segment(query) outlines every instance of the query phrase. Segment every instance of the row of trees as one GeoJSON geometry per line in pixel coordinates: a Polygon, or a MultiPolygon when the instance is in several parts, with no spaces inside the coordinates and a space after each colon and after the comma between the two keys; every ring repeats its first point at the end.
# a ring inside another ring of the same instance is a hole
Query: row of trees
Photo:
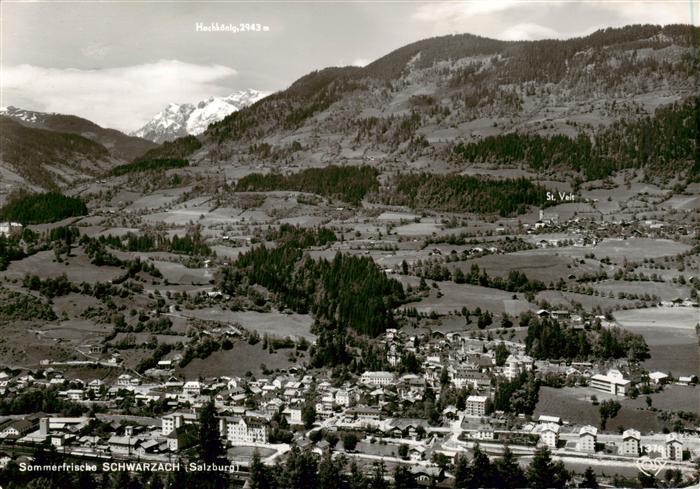
{"type": "Polygon", "coordinates": [[[244,177],[237,182],[235,190],[239,192],[285,190],[307,192],[338,199],[356,205],[370,192],[378,189],[377,170],[368,166],[339,166],[331,165],[324,168],[312,168],[288,175],[283,175],[278,173],[264,174],[253,173],[244,177]]]}
{"type": "MultiPolygon", "coordinates": [[[[452,271],[446,266],[439,263],[427,261],[413,266],[415,274],[423,279],[427,279],[439,281],[451,280],[459,284],[468,284],[499,289],[510,292],[526,293],[529,292],[536,293],[547,288],[545,284],[541,281],[528,278],[526,274],[518,270],[511,270],[505,278],[490,276],[485,269],[481,269],[476,262],[472,264],[468,272],[463,271],[461,268],[455,267],[452,271]]],[[[408,272],[407,265],[402,271],[408,272]]]]}
{"type": "Polygon", "coordinates": [[[338,240],[338,238],[332,230],[322,227],[310,229],[285,223],[276,228],[270,228],[264,235],[265,241],[273,241],[277,243],[287,243],[292,242],[295,246],[303,249],[315,246],[323,246],[338,240]]]}
{"type": "Polygon", "coordinates": [[[125,164],[114,167],[111,171],[112,176],[120,176],[128,173],[150,171],[160,171],[175,168],[187,167],[189,164],[188,160],[179,158],[159,158],[161,159],[138,160],[132,163],[125,164]]]}
{"type": "Polygon", "coordinates": [[[472,176],[421,173],[398,175],[394,177],[391,190],[382,195],[382,202],[393,205],[407,205],[415,209],[426,209],[449,212],[495,213],[505,216],[526,212],[528,206],[534,205],[541,206],[546,205],[546,189],[524,178],[498,180],[472,176]]]}
{"type": "Polygon", "coordinates": [[[45,413],[60,413],[67,416],[77,416],[87,411],[85,406],[63,399],[59,397],[58,388],[39,388],[24,391],[15,395],[11,393],[0,398],[0,415],[28,414],[44,412],[45,413]]]}
{"type": "Polygon", "coordinates": [[[0,210],[0,220],[19,222],[23,224],[34,224],[54,222],[71,217],[87,215],[87,208],[84,202],[78,197],[70,197],[57,192],[35,193],[21,192],[10,197],[7,202],[0,210]]]}
{"type": "Polygon", "coordinates": [[[132,252],[142,252],[163,251],[198,256],[212,256],[212,250],[206,243],[199,227],[194,227],[181,237],[176,235],[171,238],[162,233],[148,232],[141,234],[128,233],[122,237],[110,235],[96,238],[81,237],[81,244],[92,247],[96,252],[100,245],[107,245],[120,250],[132,252]],[[91,245],[91,241],[97,242],[91,245]]]}
{"type": "Polygon", "coordinates": [[[527,163],[536,170],[545,170],[561,168],[579,171],[589,180],[604,178],[621,169],[628,168],[647,168],[657,172],[674,172],[680,169],[690,169],[692,173],[696,170],[691,164],[696,155],[695,128],[695,99],[689,99],[684,102],[657,109],[653,117],[646,117],[633,121],[620,121],[590,137],[582,133],[574,138],[563,135],[542,136],[537,134],[513,133],[487,137],[477,142],[457,145],[454,150],[464,161],[509,164],[527,163]]]}
{"type": "Polygon", "coordinates": [[[649,357],[649,349],[643,337],[616,327],[606,328],[597,328],[591,331],[581,330],[576,330],[561,325],[558,321],[550,319],[539,319],[532,317],[528,324],[528,332],[525,340],[526,352],[537,359],[573,359],[583,360],[591,358],[602,360],[621,358],[625,357],[632,361],[641,361],[649,357]]]}
{"type": "MultiPolygon", "coordinates": [[[[474,450],[473,458],[469,462],[465,456],[457,456],[454,465],[455,489],[502,488],[511,488],[528,487],[534,489],[543,489],[562,488],[567,486],[571,479],[571,475],[565,468],[562,462],[554,462],[549,451],[546,447],[537,451],[527,469],[523,470],[515,457],[507,446],[501,458],[493,462],[489,458],[477,445],[474,450]]],[[[590,489],[599,487],[592,471],[586,471],[588,485],[581,486],[590,489]]]]}
{"type": "Polygon", "coordinates": [[[21,244],[18,236],[7,236],[4,234],[0,234],[0,271],[6,270],[11,261],[20,260],[26,256],[24,249],[21,244]]]}
{"type": "Polygon", "coordinates": [[[533,413],[539,398],[540,381],[535,376],[533,372],[522,372],[520,375],[509,381],[505,380],[500,381],[497,385],[493,400],[493,409],[515,414],[520,413],[529,414],[533,413]]]}
{"type": "Polygon", "coordinates": [[[233,295],[249,284],[259,284],[276,294],[279,303],[299,313],[313,313],[319,330],[342,330],[347,327],[361,334],[376,336],[394,325],[392,310],[404,300],[404,290],[399,282],[386,276],[369,257],[360,257],[338,253],[332,260],[320,259],[316,261],[305,255],[296,242],[290,241],[274,248],[260,246],[240,255],[230,267],[223,268],[219,275],[219,284],[223,292],[233,295]]]}

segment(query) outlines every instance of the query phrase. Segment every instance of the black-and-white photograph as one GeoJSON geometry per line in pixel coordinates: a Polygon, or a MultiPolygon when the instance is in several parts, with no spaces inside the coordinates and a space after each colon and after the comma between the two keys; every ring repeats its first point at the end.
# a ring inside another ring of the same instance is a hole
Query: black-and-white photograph
{"type": "Polygon", "coordinates": [[[0,4],[0,489],[400,489],[699,488],[700,471],[700,0],[209,0],[3,0],[0,4]]]}

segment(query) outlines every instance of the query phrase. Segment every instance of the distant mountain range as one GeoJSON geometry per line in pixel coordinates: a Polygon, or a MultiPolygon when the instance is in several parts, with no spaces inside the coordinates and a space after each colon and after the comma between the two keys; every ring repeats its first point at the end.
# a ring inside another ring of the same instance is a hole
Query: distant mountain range
{"type": "Polygon", "coordinates": [[[37,189],[60,189],[81,180],[93,178],[104,173],[120,163],[132,160],[158,146],[154,142],[128,135],[114,129],[104,128],[90,121],[77,116],[33,111],[10,106],[0,108],[0,197],[18,187],[37,189]]]}
{"type": "Polygon", "coordinates": [[[700,174],[700,164],[693,165],[693,97],[697,96],[691,50],[700,29],[686,25],[637,25],[596,31],[589,36],[564,40],[504,41],[465,34],[432,38],[406,45],[365,66],[332,67],[306,74],[282,91],[273,94],[210,125],[205,132],[197,136],[202,145],[185,157],[194,165],[217,161],[232,165],[250,164],[286,167],[363,164],[380,165],[401,171],[438,168],[447,164],[459,171],[471,166],[520,167],[572,181],[603,178],[623,168],[637,168],[649,175],[677,176],[691,170],[700,174]]]}
{"type": "Polygon", "coordinates": [[[42,129],[60,133],[78,135],[102,145],[116,159],[131,160],[141,155],[150,149],[156,147],[155,143],[142,138],[127,135],[115,129],[104,128],[86,119],[77,116],[54,113],[39,112],[11,106],[7,107],[0,107],[0,116],[6,116],[26,127],[36,129],[42,129]]]}
{"type": "Polygon", "coordinates": [[[213,97],[195,104],[187,103],[181,104],[171,103],[141,128],[131,133],[132,136],[137,136],[158,143],[174,140],[179,137],[190,135],[197,135],[203,133],[211,123],[218,122],[230,114],[250,105],[265,97],[268,94],[252,89],[237,91],[226,97],[213,97]]]}
{"type": "Polygon", "coordinates": [[[267,165],[281,170],[309,166],[366,164],[398,172],[447,167],[461,172],[471,167],[502,170],[523,169],[573,182],[606,178],[619,170],[631,168],[668,179],[680,175],[700,179],[700,152],[697,148],[694,121],[696,89],[693,75],[697,69],[691,55],[692,39],[700,35],[698,27],[639,25],[598,31],[588,36],[566,40],[518,41],[508,42],[465,34],[426,39],[395,50],[364,67],[334,67],[308,73],[280,92],[269,95],[250,89],[192,104],[172,104],[130,136],[74,116],[36,112],[11,107],[0,109],[0,194],[19,185],[62,188],[108,171],[125,161],[186,158],[190,167],[220,162],[229,165],[267,165]]]}

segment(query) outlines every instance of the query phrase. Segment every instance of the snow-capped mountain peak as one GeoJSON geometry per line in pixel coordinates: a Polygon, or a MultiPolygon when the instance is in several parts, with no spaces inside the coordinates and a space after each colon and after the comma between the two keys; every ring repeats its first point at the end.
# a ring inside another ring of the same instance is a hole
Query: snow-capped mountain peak
{"type": "Polygon", "coordinates": [[[46,114],[28,110],[22,109],[12,106],[8,106],[6,107],[0,107],[0,115],[8,116],[17,119],[24,121],[22,122],[33,123],[38,122],[41,118],[46,116],[46,114]]]}
{"type": "Polygon", "coordinates": [[[186,103],[181,104],[171,103],[155,116],[141,128],[130,134],[151,140],[157,143],[168,141],[187,135],[196,135],[205,131],[210,124],[221,120],[230,114],[266,96],[268,94],[252,89],[248,89],[235,92],[225,97],[212,97],[196,104],[186,103]]]}

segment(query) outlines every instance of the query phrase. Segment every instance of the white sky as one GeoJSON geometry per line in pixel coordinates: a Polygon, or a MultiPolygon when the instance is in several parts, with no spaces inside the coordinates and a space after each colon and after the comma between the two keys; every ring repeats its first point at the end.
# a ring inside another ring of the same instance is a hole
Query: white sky
{"type": "Polygon", "coordinates": [[[477,0],[471,1],[398,2],[394,1],[256,2],[41,2],[0,1],[0,105],[81,115],[103,126],[129,131],[139,127],[170,102],[193,102],[245,88],[273,91],[283,89],[305,73],[328,66],[365,64],[403,45],[432,36],[465,32],[507,40],[575,37],[588,34],[600,28],[642,23],[699,23],[700,0],[630,1],[573,1],[477,0]],[[269,31],[249,33],[195,32],[196,22],[225,24],[254,23],[269,26],[269,31]]]}

